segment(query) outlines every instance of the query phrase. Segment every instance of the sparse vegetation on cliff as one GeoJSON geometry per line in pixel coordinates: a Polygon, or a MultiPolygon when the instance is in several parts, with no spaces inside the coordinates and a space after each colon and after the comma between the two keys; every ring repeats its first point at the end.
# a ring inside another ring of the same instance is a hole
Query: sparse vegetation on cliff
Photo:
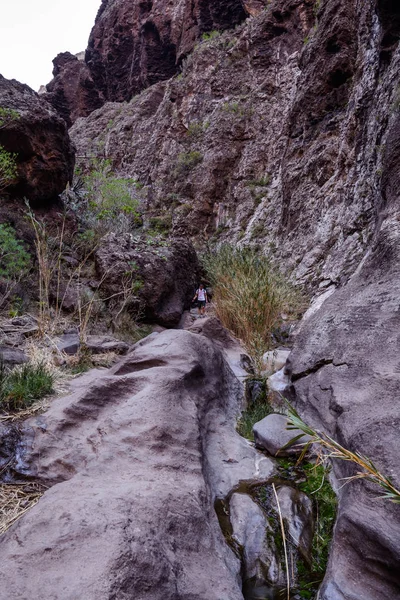
{"type": "Polygon", "coordinates": [[[17,174],[16,155],[5,150],[5,148],[0,144],[0,193],[4,191],[14,180],[17,174]]]}

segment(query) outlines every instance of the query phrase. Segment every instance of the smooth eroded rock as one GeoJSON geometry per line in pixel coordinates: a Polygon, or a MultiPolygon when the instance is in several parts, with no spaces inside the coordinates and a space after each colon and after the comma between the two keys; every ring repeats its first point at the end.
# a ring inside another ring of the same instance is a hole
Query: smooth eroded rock
{"type": "Polygon", "coordinates": [[[22,476],[33,476],[50,487],[38,503],[0,538],[0,590],[7,600],[55,598],[59,600],[101,600],[139,598],[150,600],[176,600],[180,598],[199,600],[242,599],[239,562],[225,541],[214,510],[215,497],[224,498],[241,480],[262,481],[271,476],[272,464],[265,456],[260,466],[256,451],[236,433],[235,424],[242,400],[243,388],[224,360],[220,350],[203,336],[180,330],[170,330],[152,335],[138,343],[130,353],[109,371],[87,373],[81,384],[76,380],[73,394],[55,399],[47,412],[26,422],[15,469],[22,476]]]}
{"type": "Polygon", "coordinates": [[[294,444],[284,449],[281,449],[285,446],[298,435],[303,433],[299,429],[290,430],[287,429],[288,418],[284,415],[274,413],[269,415],[257,423],[253,427],[253,432],[256,446],[267,450],[273,456],[288,456],[297,455],[301,453],[303,449],[303,444],[310,440],[309,436],[305,435],[294,444]]]}
{"type": "Polygon", "coordinates": [[[280,573],[279,557],[277,557],[272,531],[266,516],[261,508],[246,494],[234,493],[230,500],[230,517],[233,537],[242,549],[244,566],[244,583],[251,579],[256,587],[269,583],[277,583],[280,573]]]}

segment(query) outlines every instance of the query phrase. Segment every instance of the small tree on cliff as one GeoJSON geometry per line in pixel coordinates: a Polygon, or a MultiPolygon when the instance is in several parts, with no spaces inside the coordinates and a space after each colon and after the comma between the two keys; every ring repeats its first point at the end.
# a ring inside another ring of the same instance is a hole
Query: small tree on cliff
{"type": "MultiPolygon", "coordinates": [[[[16,154],[9,152],[0,144],[0,194],[13,182],[17,174],[16,154]]],[[[18,112],[14,110],[0,107],[0,130],[12,123],[20,118],[20,116],[18,112]]]]}

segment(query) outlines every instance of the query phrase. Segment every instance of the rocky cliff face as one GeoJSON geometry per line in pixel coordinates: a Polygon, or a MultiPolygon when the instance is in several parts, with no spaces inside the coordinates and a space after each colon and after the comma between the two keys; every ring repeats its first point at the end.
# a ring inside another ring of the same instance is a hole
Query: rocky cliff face
{"type": "Polygon", "coordinates": [[[83,117],[87,116],[94,110],[102,106],[104,102],[102,95],[95,86],[87,65],[83,59],[68,52],[65,52],[58,55],[53,61],[54,68],[53,73],[54,78],[45,88],[43,98],[53,106],[58,113],[66,122],[69,128],[78,117],[83,117]]]}
{"type": "Polygon", "coordinates": [[[12,120],[0,129],[0,143],[8,152],[15,153],[18,171],[15,183],[6,190],[10,195],[20,198],[26,197],[33,202],[47,202],[55,200],[72,178],[75,160],[75,152],[70,140],[65,122],[48,103],[44,102],[31,88],[14,80],[8,80],[0,75],[0,107],[17,111],[19,118],[12,120]]]}
{"type": "Polygon", "coordinates": [[[77,122],[70,132],[82,156],[109,156],[119,172],[136,176],[147,186],[149,211],[156,214],[171,213],[175,231],[189,235],[203,243],[211,237],[260,246],[293,275],[296,280],[317,288],[345,282],[361,260],[375,227],[376,209],[380,202],[383,153],[390,125],[396,113],[396,81],[398,49],[386,46],[386,23],[390,21],[390,32],[395,28],[395,15],[389,18],[388,6],[333,0],[318,3],[302,0],[276,0],[236,29],[200,43],[184,62],[182,73],[166,82],[155,84],[126,103],[109,103],[86,119],[77,122]]]}

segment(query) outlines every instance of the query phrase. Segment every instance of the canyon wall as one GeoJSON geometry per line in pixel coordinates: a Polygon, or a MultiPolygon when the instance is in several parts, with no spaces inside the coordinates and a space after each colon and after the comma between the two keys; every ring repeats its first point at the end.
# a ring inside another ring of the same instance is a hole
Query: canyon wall
{"type": "Polygon", "coordinates": [[[192,53],[183,62],[181,73],[167,81],[154,84],[128,101],[108,103],[85,119],[78,120],[70,131],[83,164],[96,156],[110,158],[120,175],[135,176],[147,189],[146,209],[149,215],[170,215],[174,232],[190,236],[202,246],[208,241],[232,240],[237,243],[258,246],[270,255],[298,281],[316,289],[344,283],[354,271],[368,246],[377,221],[377,211],[381,201],[382,165],[387,135],[397,111],[397,79],[399,52],[396,45],[387,47],[385,30],[388,20],[393,30],[395,18],[371,2],[329,0],[318,4],[305,0],[276,0],[234,29],[199,42],[192,53]]]}

